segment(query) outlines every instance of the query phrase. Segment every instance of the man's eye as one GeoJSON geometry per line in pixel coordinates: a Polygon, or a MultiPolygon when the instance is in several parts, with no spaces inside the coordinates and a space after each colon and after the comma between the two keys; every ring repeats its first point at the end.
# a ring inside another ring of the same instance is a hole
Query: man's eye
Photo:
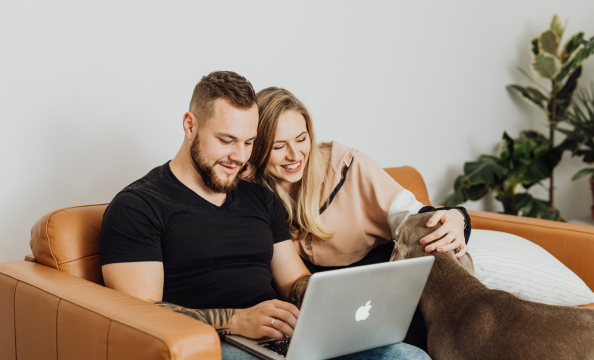
{"type": "Polygon", "coordinates": [[[225,144],[229,144],[232,142],[230,141],[226,141],[222,139],[218,139],[223,143],[225,144]]]}

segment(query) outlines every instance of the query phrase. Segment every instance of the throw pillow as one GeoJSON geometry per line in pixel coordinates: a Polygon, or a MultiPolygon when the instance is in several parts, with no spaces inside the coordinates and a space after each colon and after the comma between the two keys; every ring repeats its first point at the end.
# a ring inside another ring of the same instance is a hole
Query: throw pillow
{"type": "Polygon", "coordinates": [[[574,273],[553,256],[537,244],[516,235],[495,231],[473,229],[468,246],[468,251],[474,260],[475,276],[488,288],[506,291],[522,299],[552,305],[575,306],[594,303],[594,294],[584,282],[574,273]]]}

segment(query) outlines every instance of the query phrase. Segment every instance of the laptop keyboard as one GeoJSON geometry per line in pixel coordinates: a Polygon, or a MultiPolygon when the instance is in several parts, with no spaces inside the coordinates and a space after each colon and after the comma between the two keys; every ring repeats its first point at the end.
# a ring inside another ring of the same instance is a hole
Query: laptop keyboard
{"type": "Polygon", "coordinates": [[[266,349],[277,354],[282,357],[286,357],[287,352],[290,344],[290,339],[286,340],[272,340],[259,343],[257,345],[261,346],[266,349]]]}

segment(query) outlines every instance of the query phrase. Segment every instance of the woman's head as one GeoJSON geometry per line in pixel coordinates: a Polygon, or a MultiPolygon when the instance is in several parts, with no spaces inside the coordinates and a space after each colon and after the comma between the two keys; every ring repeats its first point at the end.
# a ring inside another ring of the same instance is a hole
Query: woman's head
{"type": "Polygon", "coordinates": [[[329,238],[330,234],[323,229],[319,214],[319,207],[323,166],[321,162],[321,155],[316,145],[311,118],[306,108],[295,96],[285,89],[271,87],[257,92],[259,115],[259,122],[258,131],[250,161],[256,168],[255,181],[270,188],[281,198],[289,215],[293,238],[302,239],[311,233],[323,239],[329,238]]]}

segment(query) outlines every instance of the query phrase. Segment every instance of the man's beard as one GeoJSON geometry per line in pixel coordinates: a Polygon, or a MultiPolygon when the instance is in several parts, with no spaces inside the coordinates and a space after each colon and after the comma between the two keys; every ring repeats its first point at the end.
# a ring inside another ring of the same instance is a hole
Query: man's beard
{"type": "Polygon", "coordinates": [[[196,137],[190,147],[190,154],[194,164],[195,169],[197,170],[206,186],[215,193],[228,193],[236,188],[240,180],[239,174],[241,174],[246,165],[235,162],[216,161],[212,166],[208,165],[206,160],[201,155],[198,138],[196,137]],[[240,167],[233,179],[226,181],[222,181],[217,175],[214,168],[217,164],[228,165],[235,165],[240,167]]]}

